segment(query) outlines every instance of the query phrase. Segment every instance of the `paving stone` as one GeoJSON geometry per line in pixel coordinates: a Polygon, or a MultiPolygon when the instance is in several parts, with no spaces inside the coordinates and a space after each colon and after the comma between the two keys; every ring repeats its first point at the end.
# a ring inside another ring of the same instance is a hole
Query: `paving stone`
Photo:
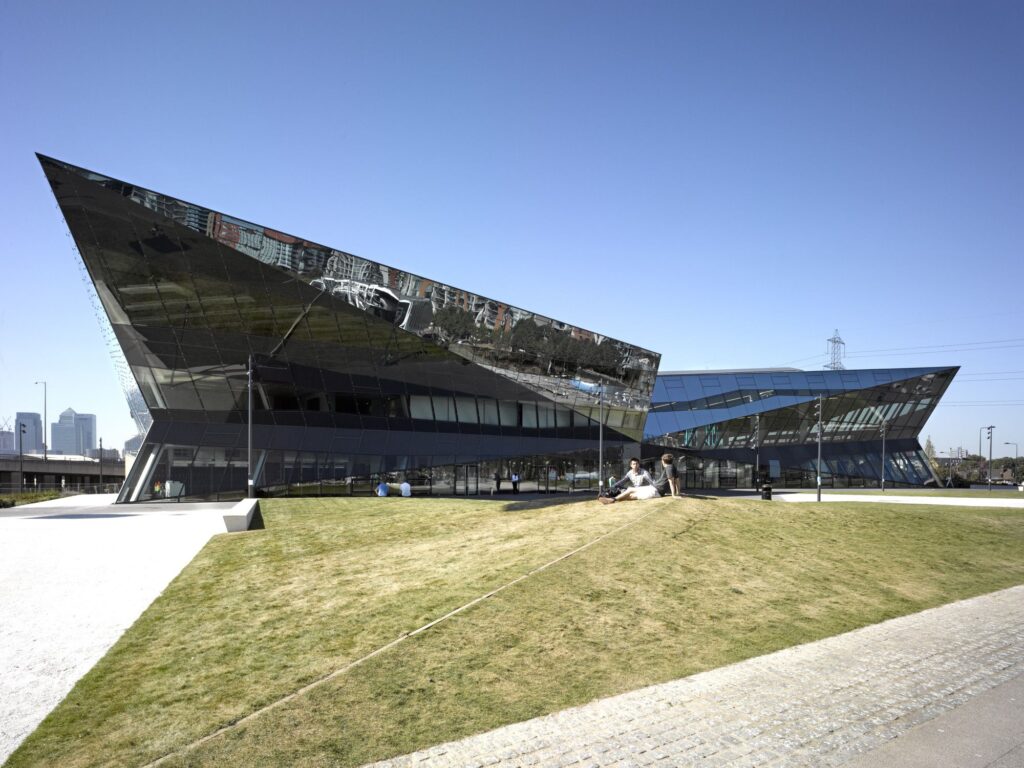
{"type": "Polygon", "coordinates": [[[623,768],[657,765],[746,768],[757,766],[780,768],[838,766],[1024,672],[1024,587],[1017,587],[897,619],[679,680],[635,691],[380,763],[373,768],[421,766],[470,765],[623,768]]]}

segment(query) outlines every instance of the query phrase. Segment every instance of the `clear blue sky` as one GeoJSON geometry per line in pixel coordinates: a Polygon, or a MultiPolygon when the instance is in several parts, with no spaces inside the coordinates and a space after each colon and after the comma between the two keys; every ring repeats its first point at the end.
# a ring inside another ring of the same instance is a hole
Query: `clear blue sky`
{"type": "Polygon", "coordinates": [[[849,368],[959,364],[964,368],[924,431],[940,450],[961,445],[977,452],[978,426],[997,424],[994,454],[1014,453],[1003,441],[1024,442],[1024,4],[1017,2],[463,2],[104,3],[3,2],[0,7],[0,423],[19,410],[42,411],[41,378],[49,381],[49,421],[65,408],[97,413],[99,434],[117,448],[134,430],[80,277],[66,229],[32,152],[36,151],[660,351],[663,370],[779,366],[820,368],[834,328],[846,339],[849,368]]]}

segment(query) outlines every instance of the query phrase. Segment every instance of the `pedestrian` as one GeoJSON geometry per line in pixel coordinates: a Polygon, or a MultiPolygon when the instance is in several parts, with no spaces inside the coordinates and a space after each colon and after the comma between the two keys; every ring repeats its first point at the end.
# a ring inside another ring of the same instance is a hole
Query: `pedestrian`
{"type": "Polygon", "coordinates": [[[500,489],[502,480],[500,473],[497,471],[495,471],[492,476],[494,483],[494,488],[493,493],[500,493],[500,489]]]}
{"type": "Polygon", "coordinates": [[[403,481],[400,485],[400,493],[402,497],[411,497],[412,493],[411,486],[407,480],[403,480],[403,481]]]}
{"type": "Polygon", "coordinates": [[[520,478],[518,472],[514,472],[511,474],[511,478],[512,490],[513,494],[519,494],[519,488],[520,478]]]}
{"type": "Polygon", "coordinates": [[[387,497],[389,494],[389,487],[387,483],[381,480],[376,487],[376,495],[379,497],[387,497]]]}

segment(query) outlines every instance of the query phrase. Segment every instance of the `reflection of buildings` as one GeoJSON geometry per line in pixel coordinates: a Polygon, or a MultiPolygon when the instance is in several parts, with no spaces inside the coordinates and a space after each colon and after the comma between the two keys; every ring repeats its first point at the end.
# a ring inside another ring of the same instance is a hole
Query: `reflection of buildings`
{"type": "Polygon", "coordinates": [[[822,417],[823,482],[827,487],[877,485],[881,475],[883,430],[886,438],[884,463],[886,483],[914,485],[932,484],[937,480],[916,438],[958,369],[954,367],[802,372],[792,369],[659,374],[645,428],[645,439],[651,446],[651,455],[667,447],[690,455],[691,485],[751,486],[755,460],[763,475],[782,486],[813,486],[816,481],[817,453],[817,406],[821,397],[822,417]]]}
{"type": "Polygon", "coordinates": [[[144,441],[144,435],[137,435],[124,442],[124,455],[132,454],[133,455],[138,453],[142,446],[144,441]]]}
{"type": "Polygon", "coordinates": [[[429,302],[423,299],[403,296],[388,288],[347,279],[336,279],[328,277],[311,280],[311,286],[344,300],[351,305],[367,313],[386,321],[395,326],[411,332],[422,333],[431,325],[433,315],[429,302]]]}
{"type": "MultiPolygon", "coordinates": [[[[710,403],[669,399],[672,375],[655,379],[661,357],[656,353],[491,299],[45,158],[40,159],[152,420],[120,498],[123,502],[149,499],[155,485],[191,496],[242,494],[246,484],[246,366],[252,353],[255,367],[253,434],[256,484],[267,491],[297,483],[367,489],[370,476],[407,474],[435,478],[435,487],[470,494],[494,471],[513,471],[545,490],[597,474],[598,419],[603,418],[607,468],[618,472],[628,454],[672,448],[686,454],[702,484],[726,484],[751,469],[755,457],[735,420],[758,416],[790,425],[776,429],[793,447],[807,443],[806,410],[787,401],[778,409],[770,398],[751,399],[742,413],[710,403]]],[[[782,451],[781,436],[774,449],[779,472],[805,469],[802,453],[782,451]]],[[[931,398],[914,413],[923,417],[933,407],[949,376],[936,374],[931,398]]],[[[835,476],[869,476],[855,459],[835,464],[835,476]]],[[[907,421],[897,439],[916,442],[917,421],[907,421]]],[[[900,469],[900,482],[919,483],[925,475],[900,469]]],[[[741,400],[762,383],[735,382],[741,400]]],[[[913,465],[911,442],[892,448],[913,465]]],[[[858,455],[869,465],[871,451],[863,447],[858,455]]],[[[850,394],[830,388],[830,399],[850,394]]],[[[769,438],[759,438],[767,457],[769,438]]]]}
{"type": "Polygon", "coordinates": [[[450,478],[452,491],[472,489],[483,474],[515,465],[525,478],[541,466],[546,483],[552,466],[595,465],[600,407],[593,395],[568,386],[572,376],[600,377],[618,394],[603,405],[607,456],[619,464],[626,450],[637,450],[658,355],[456,288],[205,209],[189,212],[189,204],[41,157],[50,182],[152,420],[121,500],[148,499],[157,479],[189,496],[239,492],[246,487],[246,366],[251,352],[256,366],[254,433],[257,483],[264,488],[295,482],[334,482],[381,473],[427,472],[450,478]]]}

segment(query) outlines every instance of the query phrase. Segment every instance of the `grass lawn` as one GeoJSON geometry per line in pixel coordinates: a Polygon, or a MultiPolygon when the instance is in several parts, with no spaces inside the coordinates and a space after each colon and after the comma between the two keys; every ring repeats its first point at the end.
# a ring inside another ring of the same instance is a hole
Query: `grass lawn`
{"type": "MultiPolygon", "coordinates": [[[[983,498],[1018,499],[1024,501],[1024,493],[1019,492],[1016,487],[994,486],[992,490],[982,489],[953,488],[903,489],[888,489],[884,493],[879,489],[861,489],[855,488],[829,489],[823,488],[821,493],[826,494],[885,495],[914,496],[956,498],[983,498]]],[[[794,492],[805,493],[816,493],[816,489],[800,489],[794,492]]],[[[787,489],[778,489],[780,493],[787,489]]]]}
{"type": "Polygon", "coordinates": [[[60,490],[54,490],[52,491],[37,491],[15,492],[4,494],[0,494],[0,508],[10,507],[34,503],[59,498],[64,495],[60,490]]]}
{"type": "Polygon", "coordinates": [[[162,765],[346,766],[380,759],[643,686],[680,677],[965,597],[1024,583],[1024,512],[1019,510],[849,503],[798,505],[739,498],[667,499],[603,506],[594,501],[521,503],[441,499],[341,499],[263,501],[266,530],[216,536],[10,759],[9,766],[142,765],[168,754],[162,765]],[[434,619],[606,533],[607,538],[234,728],[187,750],[189,744],[341,668],[434,619]]]}

